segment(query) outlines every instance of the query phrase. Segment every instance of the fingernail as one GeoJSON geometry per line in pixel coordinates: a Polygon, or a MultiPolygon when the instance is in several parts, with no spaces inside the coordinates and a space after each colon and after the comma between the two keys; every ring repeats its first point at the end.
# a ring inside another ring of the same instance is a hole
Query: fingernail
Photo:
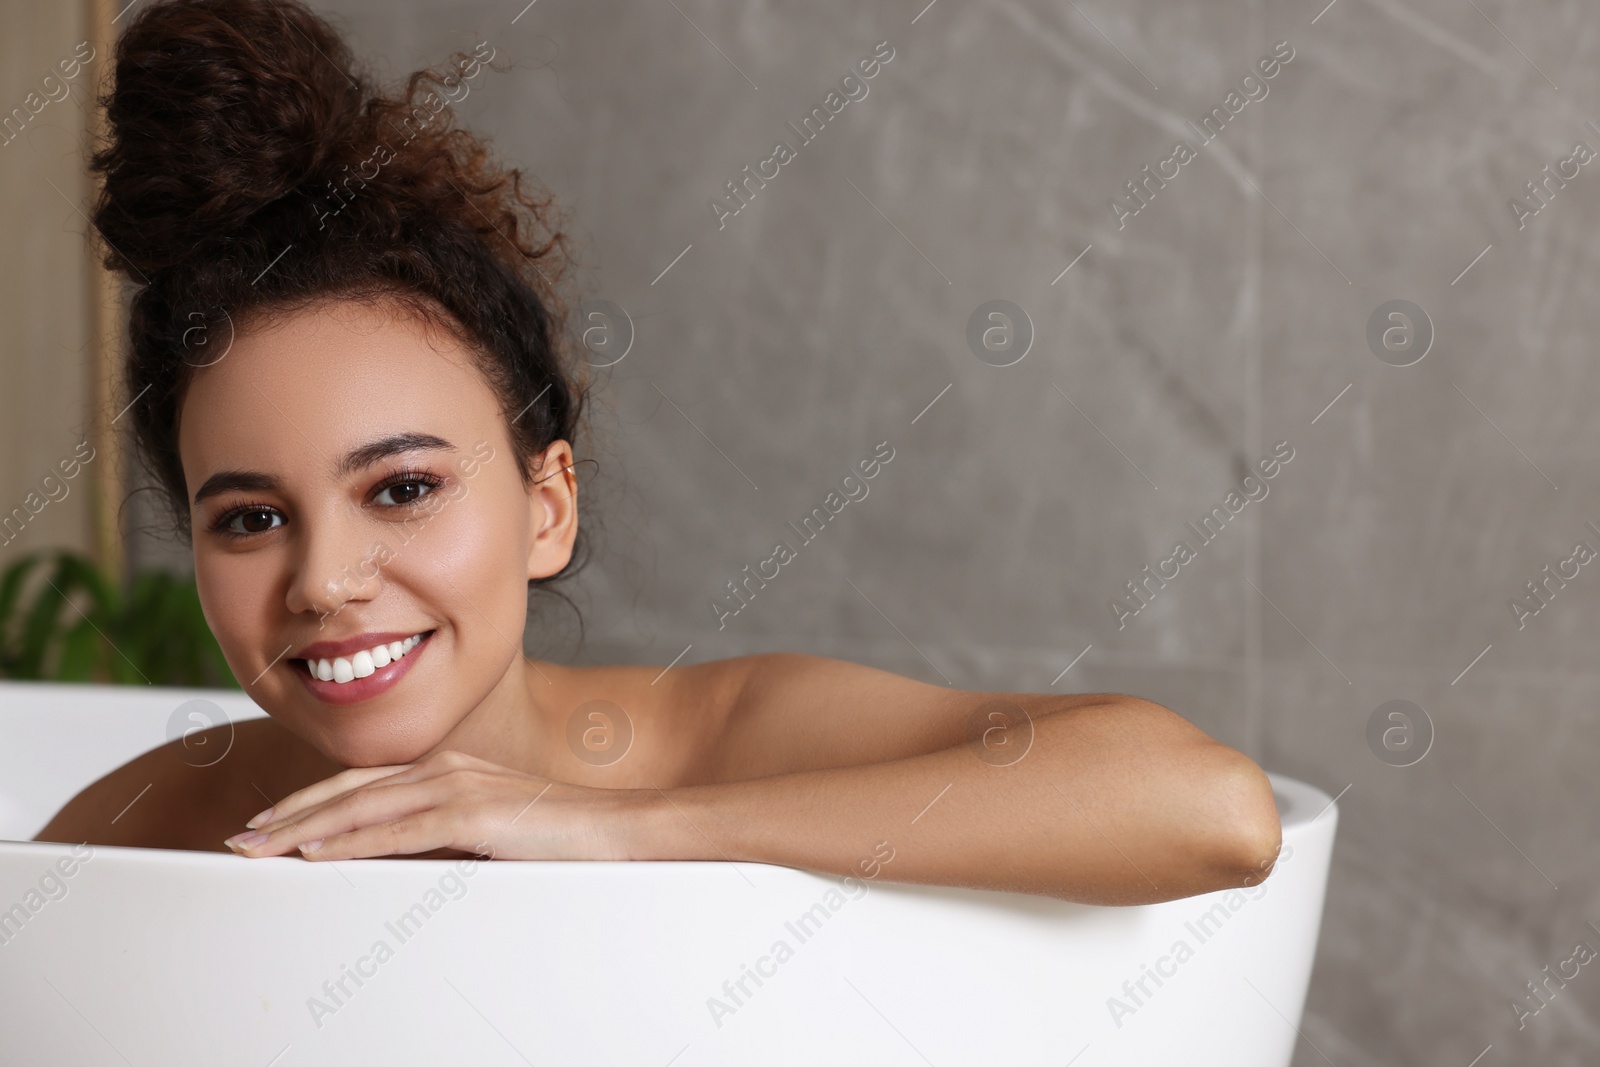
{"type": "Polygon", "coordinates": [[[319,850],[323,844],[323,839],[317,839],[313,841],[302,843],[299,847],[302,853],[310,852],[319,850]]]}
{"type": "Polygon", "coordinates": [[[253,848],[264,842],[271,835],[258,831],[253,833],[236,835],[223,843],[236,850],[253,848]]]}
{"type": "Polygon", "coordinates": [[[246,822],[246,826],[253,829],[258,827],[270,818],[275,810],[275,806],[266,809],[256,815],[246,822]]]}

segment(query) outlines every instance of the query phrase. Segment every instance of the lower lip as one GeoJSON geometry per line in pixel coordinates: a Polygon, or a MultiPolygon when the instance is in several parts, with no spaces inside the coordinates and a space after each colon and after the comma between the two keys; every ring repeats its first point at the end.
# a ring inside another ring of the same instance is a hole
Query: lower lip
{"type": "Polygon", "coordinates": [[[416,660],[430,644],[433,635],[431,631],[400,659],[374,671],[371,675],[344,683],[322,680],[309,673],[302,661],[296,661],[290,666],[314,696],[325,703],[342,706],[356,704],[379,696],[393,688],[410,671],[416,660]]]}

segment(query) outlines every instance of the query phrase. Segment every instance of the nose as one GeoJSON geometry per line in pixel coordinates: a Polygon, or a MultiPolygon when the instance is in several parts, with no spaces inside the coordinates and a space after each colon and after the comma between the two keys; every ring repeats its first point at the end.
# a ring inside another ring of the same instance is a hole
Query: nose
{"type": "Polygon", "coordinates": [[[329,528],[310,530],[303,526],[302,550],[290,579],[286,598],[287,608],[296,613],[310,612],[325,617],[335,614],[352,601],[371,601],[382,587],[381,566],[390,559],[390,550],[381,543],[368,545],[352,534],[329,528]]]}

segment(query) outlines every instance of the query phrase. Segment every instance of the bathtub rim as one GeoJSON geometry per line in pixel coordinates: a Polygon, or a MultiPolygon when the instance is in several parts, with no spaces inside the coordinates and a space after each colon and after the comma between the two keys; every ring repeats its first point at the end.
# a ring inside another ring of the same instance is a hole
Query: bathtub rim
{"type": "Polygon", "coordinates": [[[1336,799],[1320,788],[1282,773],[1267,771],[1279,813],[1280,823],[1285,833],[1307,827],[1325,817],[1337,824],[1339,814],[1336,799]]]}
{"type": "MultiPolygon", "coordinates": [[[[84,710],[81,702],[134,695],[139,701],[175,706],[189,699],[205,699],[217,704],[229,721],[236,724],[269,715],[243,691],[180,687],[130,687],[96,683],[69,683],[0,679],[0,695],[9,692],[24,696],[29,706],[21,714],[35,716],[45,704],[70,703],[75,714],[84,710]]],[[[1267,770],[1286,845],[1310,833],[1312,824],[1327,823],[1329,833],[1336,830],[1339,814],[1336,799],[1320,788],[1286,774],[1267,770]]],[[[248,859],[228,853],[101,845],[93,847],[124,862],[134,861],[137,853],[143,863],[206,863],[248,859]]],[[[547,860],[538,863],[578,867],[630,867],[642,862],[659,866],[665,864],[706,869],[728,865],[729,861],[708,860],[670,861],[573,861],[547,860]]],[[[71,849],[71,843],[32,841],[0,836],[0,857],[30,853],[41,855],[54,849],[71,849]]],[[[437,870],[438,859],[383,857],[359,861],[363,863],[398,867],[428,865],[437,870]]],[[[801,868],[775,864],[761,864],[826,877],[831,876],[801,868]]],[[[314,867],[296,856],[267,857],[267,861],[291,861],[314,867]]],[[[0,708],[0,730],[11,708],[0,708]]],[[[977,893],[997,892],[986,890],[962,890],[977,893]]]]}
{"type": "MultiPolygon", "coordinates": [[[[610,874],[626,870],[644,877],[648,871],[665,871],[669,877],[712,873],[718,868],[730,866],[758,866],[788,871],[812,877],[835,880],[841,876],[805,868],[754,861],[696,860],[542,860],[525,862],[542,870],[553,866],[567,872],[556,877],[568,877],[581,870],[610,874]]],[[[1333,798],[1317,787],[1282,774],[1267,772],[1279,810],[1285,845],[1313,834],[1312,824],[1328,819],[1330,834],[1337,828],[1338,808],[1333,798]]],[[[93,855],[105,854],[121,863],[133,862],[146,865],[195,866],[220,862],[289,864],[306,871],[321,866],[293,855],[251,858],[228,853],[94,844],[93,855]]],[[[399,870],[443,870],[442,865],[469,862],[491,862],[498,868],[518,865],[519,861],[478,861],[469,856],[450,860],[401,857],[379,857],[337,861],[360,864],[362,869],[399,870]]],[[[0,858],[32,855],[57,857],[79,846],[72,843],[0,838],[0,858]]],[[[889,882],[882,885],[1010,897],[1019,895],[1000,891],[889,882]]]]}

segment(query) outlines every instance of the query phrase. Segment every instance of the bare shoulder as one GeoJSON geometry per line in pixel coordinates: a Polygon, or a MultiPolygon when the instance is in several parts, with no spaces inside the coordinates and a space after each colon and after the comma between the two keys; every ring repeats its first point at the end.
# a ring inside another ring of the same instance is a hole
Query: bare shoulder
{"type": "Polygon", "coordinates": [[[244,821],[280,797],[342,769],[269,717],[209,729],[191,737],[187,747],[181,739],[152,749],[104,775],[74,796],[35,837],[35,841],[86,842],[91,844],[226,852],[221,839],[243,829],[244,821]],[[198,759],[196,751],[209,753],[198,759]]]}
{"type": "MultiPolygon", "coordinates": [[[[558,735],[578,720],[577,735],[567,733],[568,746],[557,746],[552,776],[568,781],[609,786],[687,785],[739,780],[798,770],[868,761],[875,757],[837,734],[836,725],[848,730],[848,701],[870,700],[897,682],[920,687],[920,683],[848,662],[795,653],[768,653],[663,667],[632,665],[551,668],[547,663],[539,669],[555,686],[553,734],[558,735]],[[613,711],[595,702],[611,702],[623,711],[624,726],[635,733],[626,759],[590,761],[579,751],[588,736],[610,742],[613,711]]],[[[927,697],[942,696],[940,687],[922,687],[927,697]]]]}
{"type": "Polygon", "coordinates": [[[751,655],[703,664],[709,678],[716,678],[726,697],[726,710],[715,745],[715,779],[732,780],[889,760],[945,747],[961,740],[952,713],[972,695],[848,661],[803,653],[780,652],[751,655]]]}
{"type": "Polygon", "coordinates": [[[719,747],[725,776],[736,778],[881,762],[937,750],[961,742],[961,713],[982,695],[929,683],[851,661],[804,653],[776,652],[741,657],[721,662],[737,684],[719,747]]]}
{"type": "Polygon", "coordinates": [[[558,718],[549,725],[554,736],[567,735],[567,746],[556,745],[550,775],[564,781],[616,787],[669,783],[693,784],[712,780],[711,760],[743,681],[743,671],[735,658],[683,666],[610,665],[580,667],[540,665],[539,670],[555,686],[551,712],[558,718]],[[591,735],[609,744],[615,711],[603,706],[609,703],[622,711],[626,729],[633,733],[627,760],[588,759],[582,751],[591,735]]]}
{"type": "Polygon", "coordinates": [[[1111,693],[1053,694],[972,691],[923,681],[851,661],[809,654],[784,652],[745,656],[704,665],[725,677],[731,701],[718,745],[718,778],[724,780],[882,762],[925,754],[971,741],[989,727],[995,707],[1003,703],[1013,719],[1064,709],[1084,709],[1128,702],[1130,698],[1111,693]]]}
{"type": "Polygon", "coordinates": [[[922,755],[991,735],[997,705],[1003,718],[1019,720],[1064,710],[1097,717],[1102,729],[1127,730],[1136,719],[1126,712],[1153,704],[1120,694],[980,692],[927,682],[851,661],[804,653],[775,652],[720,659],[686,666],[540,667],[554,688],[552,735],[558,737],[577,719],[580,734],[592,724],[595,737],[610,740],[606,708],[583,710],[590,701],[609,701],[621,708],[636,735],[626,760],[586,760],[571,732],[567,744],[554,746],[552,778],[615,787],[730,782],[771,775],[880,763],[922,755]]]}

